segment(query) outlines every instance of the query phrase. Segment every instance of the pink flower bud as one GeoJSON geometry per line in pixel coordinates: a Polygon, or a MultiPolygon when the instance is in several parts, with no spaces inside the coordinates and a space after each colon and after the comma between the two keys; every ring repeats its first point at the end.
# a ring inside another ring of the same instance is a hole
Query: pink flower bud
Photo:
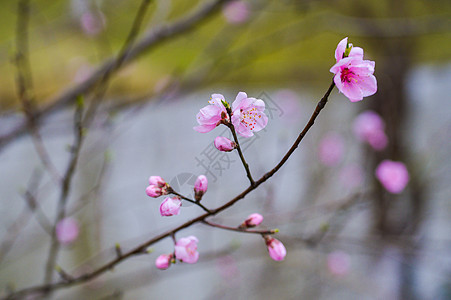
{"type": "Polygon", "coordinates": [[[225,152],[229,152],[235,149],[236,147],[236,143],[225,137],[219,136],[215,138],[214,143],[215,147],[219,150],[225,152]]]}
{"type": "Polygon", "coordinates": [[[154,185],[149,185],[146,189],[146,194],[150,197],[156,198],[162,195],[163,194],[162,189],[154,185]]]}
{"type": "Polygon", "coordinates": [[[162,186],[163,188],[166,184],[166,182],[159,176],[150,176],[149,180],[149,184],[152,185],[154,185],[161,188],[162,186]]]}
{"type": "Polygon", "coordinates": [[[258,226],[263,220],[263,216],[257,213],[250,214],[240,227],[244,227],[245,228],[258,226]]]}
{"type": "Polygon", "coordinates": [[[155,264],[158,269],[165,270],[169,268],[173,255],[171,254],[162,254],[156,259],[155,264]]]}
{"type": "Polygon", "coordinates": [[[271,258],[276,261],[281,261],[285,258],[286,254],[286,249],[282,243],[278,240],[270,236],[265,236],[264,238],[271,258]]]}
{"type": "Polygon", "coordinates": [[[409,174],[406,167],[402,162],[398,162],[389,160],[383,160],[378,166],[376,170],[376,176],[381,183],[387,191],[391,193],[398,194],[402,192],[407,184],[409,180],[409,174]]]}
{"type": "Polygon", "coordinates": [[[61,220],[60,220],[56,226],[56,234],[58,241],[62,244],[69,244],[75,241],[77,238],[79,234],[79,229],[78,222],[74,219],[69,217],[61,220]]]}
{"type": "Polygon", "coordinates": [[[175,246],[175,254],[176,258],[186,263],[196,263],[199,257],[199,253],[197,251],[197,247],[198,239],[194,236],[187,236],[189,237],[182,238],[178,240],[175,246]]]}
{"type": "Polygon", "coordinates": [[[208,186],[208,181],[206,176],[204,175],[199,175],[195,183],[194,189],[195,195],[195,199],[196,201],[200,201],[203,195],[207,190],[208,186]]]}
{"type": "Polygon", "coordinates": [[[150,184],[146,189],[146,194],[150,197],[156,198],[162,195],[167,195],[169,186],[160,176],[151,176],[149,179],[149,184],[150,184]]]}
{"type": "Polygon", "coordinates": [[[182,204],[180,198],[176,197],[170,198],[172,197],[168,197],[161,203],[160,208],[160,212],[161,216],[169,216],[178,215],[180,212],[180,208],[182,204]]]}

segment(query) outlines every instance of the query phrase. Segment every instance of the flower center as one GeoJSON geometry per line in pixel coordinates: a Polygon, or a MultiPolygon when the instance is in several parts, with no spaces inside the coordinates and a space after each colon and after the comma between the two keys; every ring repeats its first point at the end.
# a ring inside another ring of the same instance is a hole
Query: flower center
{"type": "Polygon", "coordinates": [[[349,82],[354,81],[354,83],[357,83],[358,81],[355,74],[347,68],[346,68],[342,70],[340,78],[341,78],[341,82],[346,82],[351,83],[349,82]]]}
{"type": "Polygon", "coordinates": [[[254,130],[255,126],[257,123],[257,117],[261,119],[261,115],[258,114],[256,108],[254,107],[245,111],[244,112],[241,108],[241,112],[242,114],[240,120],[245,126],[251,130],[254,130]]]}

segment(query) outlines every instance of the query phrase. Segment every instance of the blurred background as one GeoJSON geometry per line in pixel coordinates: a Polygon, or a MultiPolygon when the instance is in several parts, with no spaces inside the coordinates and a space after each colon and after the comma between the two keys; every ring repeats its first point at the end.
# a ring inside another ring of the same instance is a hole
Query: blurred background
{"type": "MultiPolygon", "coordinates": [[[[223,231],[199,223],[176,234],[177,238],[193,235],[199,238],[200,261],[194,265],[178,263],[163,272],[154,267],[156,256],[174,251],[170,238],[151,246],[152,253],[131,258],[91,282],[56,291],[48,297],[56,299],[344,299],[451,299],[451,158],[451,109],[449,96],[451,77],[451,1],[437,0],[303,0],[195,1],[171,0],[137,1],[67,0],[0,0],[0,75],[0,297],[24,288],[62,279],[65,271],[73,277],[89,272],[115,258],[115,243],[126,251],[203,213],[199,208],[184,202],[180,216],[163,218],[158,210],[161,200],[145,196],[149,175],[160,175],[178,191],[191,196],[195,178],[202,173],[209,178],[209,189],[202,202],[209,208],[217,208],[247,188],[247,178],[237,154],[217,152],[211,144],[216,136],[227,134],[224,126],[204,135],[194,131],[197,111],[208,103],[211,93],[222,93],[231,104],[239,90],[265,101],[269,122],[265,130],[241,142],[254,178],[259,178],[278,163],[294,141],[330,84],[336,44],[345,37],[365,51],[365,59],[376,61],[377,94],[353,104],[335,89],[315,124],[287,164],[270,180],[226,211],[212,218],[216,223],[237,227],[250,213],[258,212],[265,217],[261,228],[281,229],[275,237],[284,243],[289,253],[283,262],[271,261],[261,236],[223,231]],[[411,178],[400,194],[389,193],[375,177],[376,167],[385,159],[404,162],[411,178]],[[359,114],[369,110],[381,117],[386,144],[377,146],[363,139],[356,126],[359,114]],[[65,240],[55,234],[56,223],[69,219],[65,240]],[[64,272],[52,271],[59,266],[64,272]]],[[[40,299],[39,294],[26,299],[40,299]]]]}

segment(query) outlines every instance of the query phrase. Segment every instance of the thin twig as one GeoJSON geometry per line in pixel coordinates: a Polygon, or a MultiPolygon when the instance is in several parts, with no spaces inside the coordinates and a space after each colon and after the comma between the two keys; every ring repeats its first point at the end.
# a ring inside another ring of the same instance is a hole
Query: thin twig
{"type": "Polygon", "coordinates": [[[185,200],[198,206],[202,208],[205,212],[209,213],[212,212],[198,201],[193,200],[182,195],[176,192],[171,188],[170,193],[171,193],[178,196],[184,200],[185,200]]]}
{"type": "Polygon", "coordinates": [[[231,227],[215,223],[205,220],[204,220],[201,222],[212,227],[214,227],[226,230],[239,232],[244,233],[258,234],[263,235],[274,234],[278,232],[278,230],[251,230],[246,228],[236,227],[231,227]]]}
{"type": "Polygon", "coordinates": [[[236,203],[269,179],[282,167],[297,148],[306,134],[313,125],[319,114],[326,104],[329,96],[335,85],[333,81],[323,97],[318,103],[310,119],[296,140],[281,160],[276,166],[261,177],[254,185],[250,186],[241,193],[223,205],[217,208],[184,223],[173,229],[156,236],[131,250],[105,264],[94,271],[79,276],[70,281],[63,281],[26,288],[10,294],[6,299],[17,299],[29,294],[38,293],[43,293],[63,288],[72,286],[89,281],[110,270],[123,261],[131,257],[144,254],[146,249],[153,244],[168,237],[173,237],[177,232],[189,227],[194,224],[204,221],[207,217],[215,215],[225,210],[236,203]]]}
{"type": "MultiPolygon", "coordinates": [[[[239,154],[239,156],[244,167],[251,186],[255,186],[255,182],[252,177],[249,166],[245,159],[240,146],[237,136],[234,126],[231,122],[227,123],[226,122],[226,126],[231,130],[234,140],[236,144],[236,148],[239,154]]],[[[229,115],[230,120],[232,120],[232,112],[230,108],[226,108],[229,115]]]]}

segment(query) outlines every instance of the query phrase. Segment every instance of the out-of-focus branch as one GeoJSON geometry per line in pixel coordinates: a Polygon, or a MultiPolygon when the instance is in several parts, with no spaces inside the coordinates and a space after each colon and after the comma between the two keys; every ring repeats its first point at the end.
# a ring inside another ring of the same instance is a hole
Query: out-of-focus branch
{"type": "MultiPolygon", "coordinates": [[[[101,82],[103,77],[108,73],[112,74],[119,70],[121,66],[123,66],[131,62],[141,55],[160,45],[164,42],[196,28],[208,19],[224,3],[231,0],[214,0],[205,4],[192,13],[171,24],[163,25],[153,28],[140,40],[130,47],[123,51],[124,56],[119,67],[117,67],[116,57],[107,59],[87,80],[80,84],[65,91],[54,99],[50,101],[50,104],[45,106],[39,110],[35,110],[35,118],[37,122],[42,121],[45,117],[61,108],[73,103],[78,95],[85,94],[91,91],[101,82]]],[[[26,133],[28,128],[24,119],[10,131],[0,137],[0,151],[8,144],[17,137],[26,133]]]]}
{"type": "Polygon", "coordinates": [[[18,299],[30,294],[35,294],[48,293],[55,290],[76,285],[93,279],[113,268],[120,263],[129,258],[138,255],[146,254],[149,246],[168,237],[174,237],[176,233],[197,223],[205,221],[207,217],[215,215],[225,210],[241,200],[251,192],[256,189],[274,175],[287,161],[297,148],[309,130],[313,125],[319,114],[326,104],[329,96],[335,85],[333,81],[328,89],[317,105],[311,117],[293,144],[278,164],[240,194],[223,205],[217,208],[188,221],[181,225],[173,229],[159,235],[149,240],[129,251],[116,256],[116,258],[93,271],[74,278],[70,280],[61,281],[28,288],[10,294],[6,299],[18,299]]]}
{"type": "Polygon", "coordinates": [[[31,134],[33,143],[37,153],[43,165],[56,184],[61,182],[61,176],[52,162],[40,135],[36,120],[36,110],[33,92],[32,75],[29,59],[28,34],[28,29],[30,13],[29,0],[21,0],[18,2],[16,30],[16,53],[14,62],[17,70],[17,76],[16,81],[18,97],[22,106],[26,120],[26,125],[31,134]]]}

